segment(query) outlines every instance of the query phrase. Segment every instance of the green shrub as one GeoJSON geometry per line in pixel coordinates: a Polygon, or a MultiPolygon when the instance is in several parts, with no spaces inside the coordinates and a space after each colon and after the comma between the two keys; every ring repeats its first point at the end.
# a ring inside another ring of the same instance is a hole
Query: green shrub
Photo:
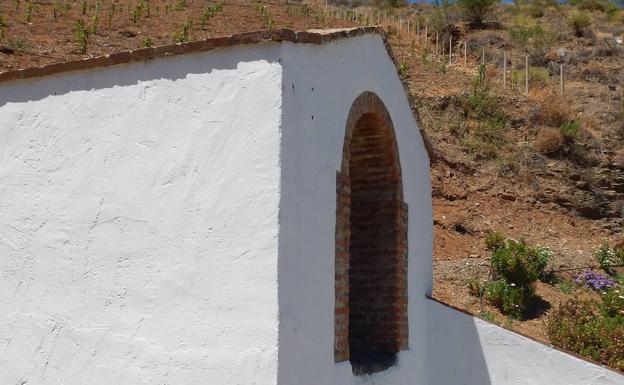
{"type": "Polygon", "coordinates": [[[574,288],[574,282],[568,279],[565,279],[560,281],[557,285],[557,287],[562,293],[567,294],[571,294],[574,288]]]}
{"type": "Polygon", "coordinates": [[[607,242],[603,242],[594,252],[594,257],[600,266],[605,272],[609,273],[613,273],[612,266],[618,264],[620,258],[618,258],[618,254],[622,254],[621,252],[617,252],[612,248],[611,248],[607,242]]]}
{"type": "Polygon", "coordinates": [[[192,26],[192,22],[190,20],[186,20],[183,24],[179,31],[175,31],[172,35],[172,40],[173,38],[174,42],[179,43],[186,42],[190,40],[190,34],[192,26]]]}
{"type": "Polygon", "coordinates": [[[1,15],[0,16],[0,40],[5,38],[5,31],[7,27],[7,23],[5,18],[1,15]]]}
{"type": "Polygon", "coordinates": [[[108,29],[111,29],[113,21],[115,10],[115,4],[111,4],[111,5],[108,12],[108,29]]]}
{"type": "Polygon", "coordinates": [[[590,17],[586,14],[581,12],[576,12],[571,15],[568,21],[569,26],[573,29],[575,36],[581,37],[586,35],[591,25],[591,21],[590,17]]]}
{"type": "Polygon", "coordinates": [[[84,22],[80,20],[75,22],[73,33],[74,31],[74,38],[77,45],[79,53],[85,54],[87,50],[87,46],[88,42],[89,32],[86,27],[84,22]]]}
{"type": "Polygon", "coordinates": [[[470,294],[477,297],[481,298],[484,294],[485,288],[484,281],[483,283],[481,279],[475,277],[468,279],[468,289],[470,294]]]}
{"type": "Polygon", "coordinates": [[[494,6],[499,1],[493,0],[458,0],[458,4],[463,11],[467,19],[472,23],[476,25],[480,26],[491,11],[494,6]]]}
{"type": "Polygon", "coordinates": [[[524,26],[520,25],[509,29],[509,36],[514,43],[521,47],[524,52],[530,57],[532,63],[537,64],[544,64],[545,58],[556,39],[556,35],[551,30],[543,28],[541,25],[529,26],[524,26]]]}
{"type": "Polygon", "coordinates": [[[99,26],[99,17],[97,13],[96,14],[92,16],[91,21],[92,19],[92,23],[91,32],[92,34],[96,34],[99,26]]]}
{"type": "MultiPolygon", "coordinates": [[[[546,68],[540,67],[529,66],[529,85],[543,85],[547,84],[550,76],[548,71],[546,68]]],[[[521,88],[525,87],[526,77],[526,69],[520,70],[513,70],[511,75],[512,79],[512,84],[516,85],[516,87],[521,88]]]]}
{"type": "Polygon", "coordinates": [[[490,160],[499,158],[500,154],[500,149],[496,144],[485,141],[479,138],[478,134],[473,137],[466,138],[460,141],[460,145],[469,153],[472,154],[475,160],[490,160]]]}
{"type": "Polygon", "coordinates": [[[576,5],[579,10],[590,11],[597,11],[607,13],[611,13],[617,11],[618,7],[610,1],[602,0],[573,0],[569,3],[572,5],[576,5]]]}
{"type": "Polygon", "coordinates": [[[176,11],[180,11],[184,10],[187,6],[187,4],[186,0],[177,0],[173,8],[176,11]]]}
{"type": "MultiPolygon", "coordinates": [[[[533,303],[535,297],[533,283],[543,275],[548,262],[552,256],[552,252],[547,248],[538,246],[534,248],[525,242],[506,239],[499,233],[494,232],[487,235],[485,241],[487,249],[492,250],[491,260],[492,280],[482,286],[486,298],[506,315],[516,318],[520,318],[527,315],[533,303]]],[[[474,294],[478,287],[469,283],[469,290],[474,294]]]]}
{"type": "Polygon", "coordinates": [[[610,317],[616,319],[621,323],[624,323],[624,289],[612,288],[602,294],[602,303],[600,306],[602,314],[606,317],[610,317]]]}
{"type": "Polygon", "coordinates": [[[490,87],[485,77],[485,66],[481,65],[479,68],[478,74],[473,83],[472,89],[466,100],[464,108],[469,118],[483,122],[487,122],[490,128],[499,129],[503,126],[506,118],[499,106],[498,98],[491,92],[490,87]]]}
{"type": "Polygon", "coordinates": [[[491,259],[492,267],[498,276],[506,279],[509,283],[513,283],[519,286],[527,287],[539,279],[542,275],[553,253],[547,248],[539,247],[532,247],[522,240],[518,241],[508,239],[503,246],[493,251],[491,259]]]}
{"type": "Polygon", "coordinates": [[[486,284],[485,293],[486,297],[493,305],[497,307],[505,314],[514,318],[521,318],[525,315],[534,295],[533,287],[523,287],[509,282],[504,278],[502,278],[486,284]]]}
{"type": "Polygon", "coordinates": [[[152,39],[149,37],[144,37],[141,42],[141,47],[146,48],[152,47],[153,43],[152,39]]]}
{"type": "Polygon", "coordinates": [[[403,79],[407,79],[409,74],[409,63],[406,62],[402,62],[399,67],[399,74],[402,80],[403,79]]]}
{"type": "Polygon", "coordinates": [[[491,232],[486,235],[485,241],[486,247],[487,249],[492,251],[497,250],[505,246],[505,239],[504,235],[498,232],[491,232]]]}
{"type": "Polygon", "coordinates": [[[563,123],[560,127],[560,132],[563,138],[565,143],[570,143],[574,142],[580,130],[580,125],[578,121],[572,120],[574,121],[570,121],[563,123]]]}
{"type": "Polygon", "coordinates": [[[545,324],[548,337],[553,344],[559,347],[598,361],[620,370],[624,370],[624,318],[610,316],[610,310],[600,312],[596,303],[589,301],[582,301],[575,299],[571,299],[557,306],[547,318],[545,324]]]}
{"type": "Polygon", "coordinates": [[[26,7],[26,19],[27,23],[29,23],[31,22],[34,9],[34,5],[32,2],[28,2],[27,6],[26,7]]]}

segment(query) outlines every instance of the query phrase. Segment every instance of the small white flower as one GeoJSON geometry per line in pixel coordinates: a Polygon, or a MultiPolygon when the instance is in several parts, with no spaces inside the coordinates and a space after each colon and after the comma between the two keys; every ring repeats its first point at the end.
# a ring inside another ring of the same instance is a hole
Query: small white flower
{"type": "Polygon", "coordinates": [[[516,286],[515,283],[511,283],[511,286],[514,287],[516,286]]]}
{"type": "Polygon", "coordinates": [[[617,296],[619,297],[617,298],[624,299],[624,296],[620,295],[621,296],[617,296]]]}

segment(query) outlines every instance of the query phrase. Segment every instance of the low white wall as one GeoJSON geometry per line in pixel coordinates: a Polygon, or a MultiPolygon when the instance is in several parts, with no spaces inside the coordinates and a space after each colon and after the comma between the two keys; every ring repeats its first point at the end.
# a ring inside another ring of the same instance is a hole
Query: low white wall
{"type": "Polygon", "coordinates": [[[427,300],[427,367],[431,368],[428,384],[498,385],[624,385],[624,376],[605,368],[586,361],[479,319],[455,310],[432,300],[427,300]]]}
{"type": "Polygon", "coordinates": [[[214,51],[0,85],[0,384],[131,385],[276,384],[278,327],[277,274],[281,68],[278,62],[279,44],[214,51]]]}

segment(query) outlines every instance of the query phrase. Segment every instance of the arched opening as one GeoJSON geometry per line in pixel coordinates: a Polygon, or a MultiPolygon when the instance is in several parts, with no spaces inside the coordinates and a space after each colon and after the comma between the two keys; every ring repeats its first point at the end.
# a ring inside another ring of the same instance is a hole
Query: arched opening
{"type": "Polygon", "coordinates": [[[337,178],[336,273],[335,361],[350,360],[355,374],[368,374],[385,370],[394,364],[397,352],[407,348],[407,207],[403,200],[400,164],[393,126],[388,113],[380,99],[374,94],[367,92],[357,98],[350,111],[344,145],[342,166],[337,178]]]}

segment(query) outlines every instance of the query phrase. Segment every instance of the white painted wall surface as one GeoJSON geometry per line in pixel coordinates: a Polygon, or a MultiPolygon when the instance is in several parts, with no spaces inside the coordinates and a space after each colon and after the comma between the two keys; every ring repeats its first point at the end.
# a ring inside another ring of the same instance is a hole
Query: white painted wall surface
{"type": "Polygon", "coordinates": [[[452,309],[434,301],[426,301],[428,330],[426,343],[428,347],[427,366],[432,368],[429,377],[429,384],[480,385],[494,384],[499,385],[624,385],[624,376],[603,367],[593,364],[494,325],[487,322],[452,309]]]}
{"type": "Polygon", "coordinates": [[[277,301],[277,269],[281,95],[281,67],[278,62],[279,44],[221,50],[0,85],[0,384],[131,385],[276,384],[277,371],[278,306],[277,301]]]}
{"type": "Polygon", "coordinates": [[[373,34],[319,46],[308,46],[285,43],[283,47],[283,74],[282,191],[280,209],[279,281],[280,293],[280,335],[278,380],[280,385],[558,385],[624,385],[624,378],[618,374],[451,309],[426,298],[432,289],[432,217],[429,163],[423,143],[394,66],[387,54],[381,38],[373,34]],[[399,353],[397,365],[387,371],[369,376],[354,376],[349,362],[334,364],[334,287],[336,172],[340,169],[347,116],[354,99],[364,91],[372,91],[382,99],[393,120],[399,149],[403,177],[404,197],[409,206],[408,242],[409,246],[409,350],[399,353]]]}
{"type": "Polygon", "coordinates": [[[430,291],[432,275],[432,214],[428,157],[395,68],[380,37],[376,35],[367,35],[318,46],[283,43],[284,87],[282,149],[282,188],[280,216],[280,324],[279,383],[283,385],[423,384],[430,369],[425,366],[427,350],[425,343],[425,294],[430,291]],[[409,244],[409,351],[399,353],[397,366],[373,376],[354,377],[349,363],[334,364],[334,284],[336,173],[340,169],[347,117],[353,101],[364,91],[372,91],[382,99],[393,120],[399,151],[403,177],[404,198],[409,206],[408,240],[409,244]]]}

